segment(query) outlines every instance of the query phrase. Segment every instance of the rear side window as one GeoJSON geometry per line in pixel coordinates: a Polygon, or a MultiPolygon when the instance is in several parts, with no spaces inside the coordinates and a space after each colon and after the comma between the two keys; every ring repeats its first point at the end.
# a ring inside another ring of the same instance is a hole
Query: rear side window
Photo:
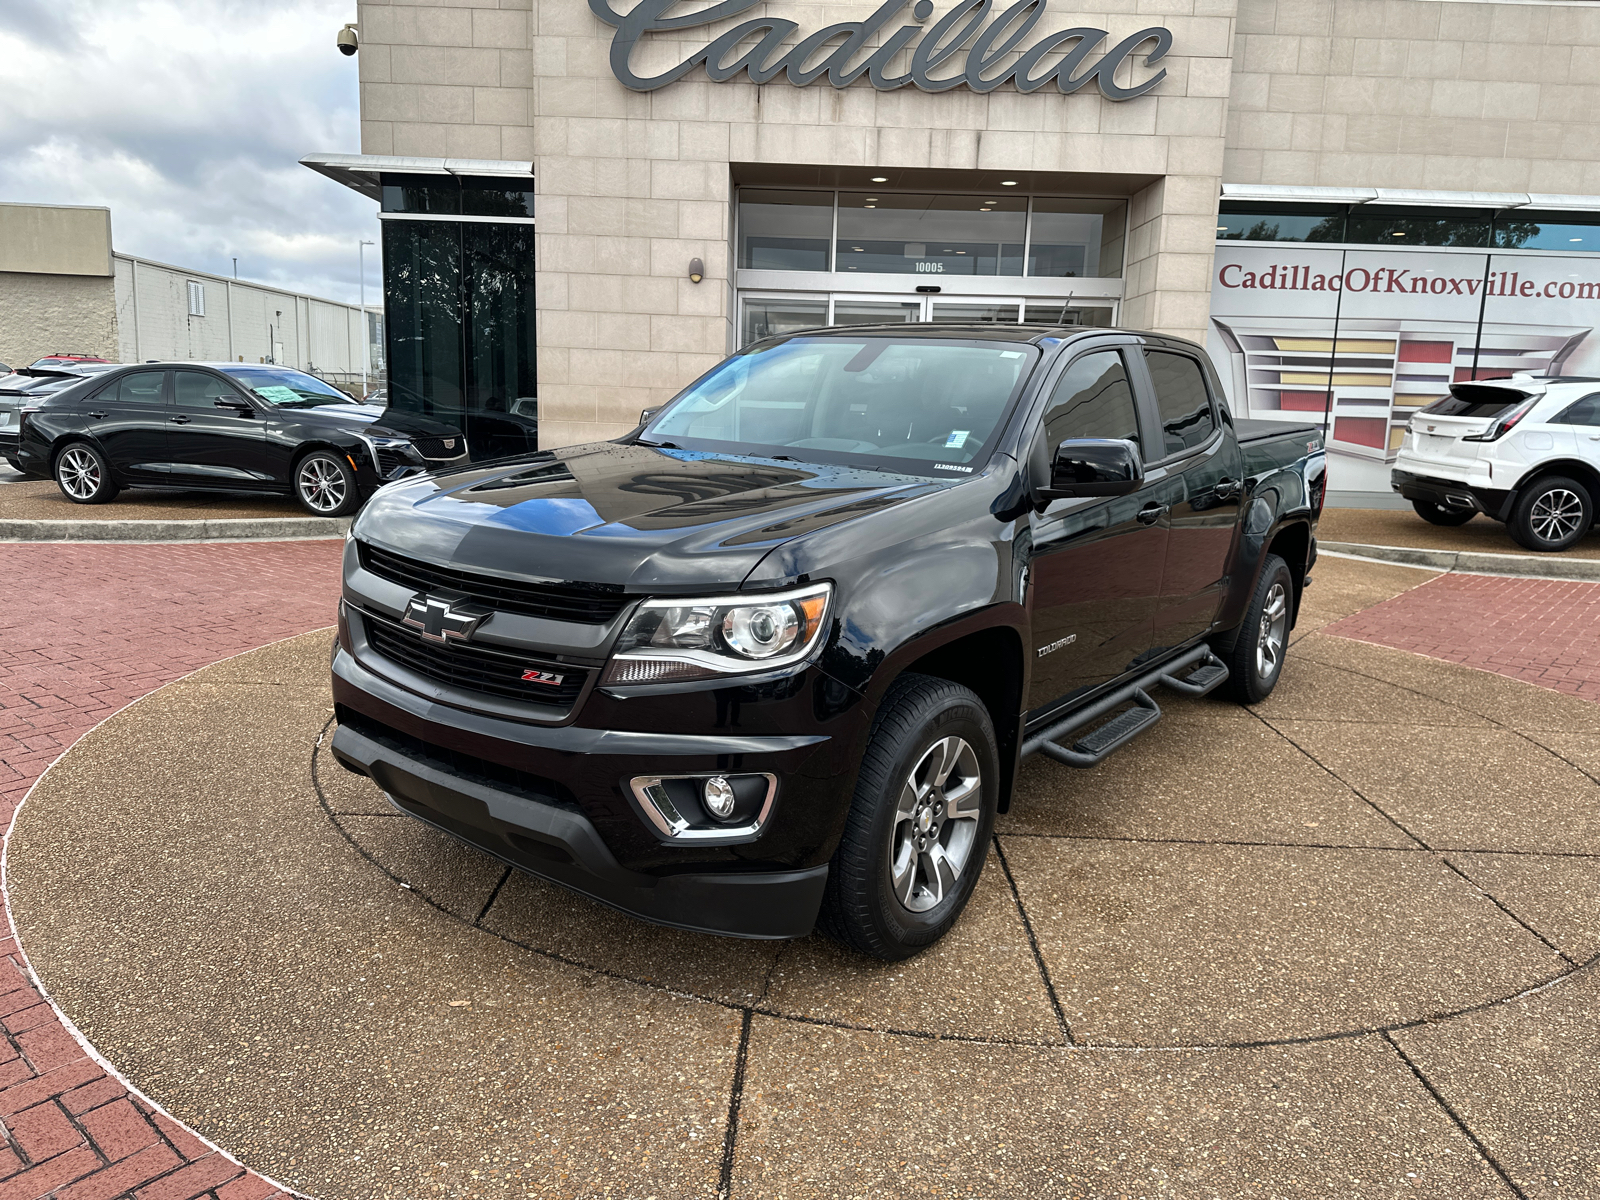
{"type": "Polygon", "coordinates": [[[1600,392],[1583,398],[1563,412],[1557,419],[1557,423],[1584,426],[1600,426],[1600,392]]]}
{"type": "Polygon", "coordinates": [[[1433,402],[1421,410],[1423,414],[1471,418],[1487,418],[1498,417],[1528,398],[1528,393],[1510,388],[1481,384],[1459,384],[1451,386],[1449,395],[1433,402]]]}
{"type": "Polygon", "coordinates": [[[1145,353],[1158,407],[1164,442],[1164,456],[1172,456],[1203,444],[1215,434],[1216,424],[1200,364],[1186,355],[1148,349],[1145,353]]]}
{"type": "Polygon", "coordinates": [[[1130,384],[1121,355],[1115,351],[1102,351],[1085,355],[1072,362],[1054,388],[1043,418],[1048,452],[1052,459],[1061,441],[1076,438],[1125,439],[1140,444],[1136,409],[1130,384]]]}
{"type": "Polygon", "coordinates": [[[164,371],[143,371],[126,374],[100,394],[102,398],[125,404],[163,404],[164,371]]]}

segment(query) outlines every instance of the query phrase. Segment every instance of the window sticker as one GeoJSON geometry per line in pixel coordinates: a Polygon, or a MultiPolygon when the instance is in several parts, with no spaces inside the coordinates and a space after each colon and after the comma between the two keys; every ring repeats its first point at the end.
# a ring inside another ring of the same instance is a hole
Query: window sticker
{"type": "Polygon", "coordinates": [[[256,386],[253,390],[259,395],[275,404],[292,403],[298,403],[303,397],[292,389],[281,385],[256,386]]]}
{"type": "Polygon", "coordinates": [[[945,448],[962,448],[971,431],[964,430],[951,432],[945,443],[945,448]]]}
{"type": "Polygon", "coordinates": [[[1006,359],[1014,359],[1023,357],[1023,352],[1017,351],[1004,351],[1000,353],[999,357],[1006,359]]]}

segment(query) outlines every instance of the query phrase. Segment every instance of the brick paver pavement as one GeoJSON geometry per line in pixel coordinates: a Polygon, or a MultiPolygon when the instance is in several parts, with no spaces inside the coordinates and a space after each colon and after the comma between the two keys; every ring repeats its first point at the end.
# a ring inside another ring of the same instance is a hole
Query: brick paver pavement
{"type": "MultiPolygon", "coordinates": [[[[61,752],[91,727],[131,701],[191,670],[252,648],[333,623],[338,590],[338,541],[276,543],[137,545],[0,544],[0,598],[8,618],[0,643],[0,829],[7,829],[26,790],[61,752]]],[[[108,1075],[33,988],[5,917],[0,918],[0,1200],[265,1200],[285,1194],[209,1146],[108,1075]]]]}
{"type": "Polygon", "coordinates": [[[1327,626],[1323,632],[1468,665],[1600,702],[1600,583],[1577,582],[1456,574],[1446,574],[1327,626]]]}

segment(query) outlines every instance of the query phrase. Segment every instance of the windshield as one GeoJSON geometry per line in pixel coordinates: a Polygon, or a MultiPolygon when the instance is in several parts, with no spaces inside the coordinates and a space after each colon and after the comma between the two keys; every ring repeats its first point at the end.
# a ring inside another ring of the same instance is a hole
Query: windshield
{"type": "Polygon", "coordinates": [[[353,404],[358,403],[346,394],[308,374],[286,368],[266,366],[241,366],[223,365],[218,369],[251,390],[255,396],[270,405],[281,408],[300,408],[336,404],[353,404]]]}
{"type": "Polygon", "coordinates": [[[1011,402],[1039,352],[1026,344],[953,339],[870,337],[796,338],[734,356],[678,397],[651,421],[640,440],[651,444],[820,461],[864,462],[898,471],[971,470],[988,452],[1011,402]]]}

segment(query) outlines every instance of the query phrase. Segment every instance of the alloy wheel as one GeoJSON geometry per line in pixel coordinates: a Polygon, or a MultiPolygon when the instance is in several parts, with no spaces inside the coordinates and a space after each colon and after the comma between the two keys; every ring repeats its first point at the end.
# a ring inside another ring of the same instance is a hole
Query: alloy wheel
{"type": "Polygon", "coordinates": [[[322,455],[313,455],[305,460],[298,471],[297,484],[302,498],[309,507],[321,512],[333,512],[344,504],[347,494],[347,487],[345,478],[337,463],[322,455]]]}
{"type": "Polygon", "coordinates": [[[1258,676],[1264,680],[1271,678],[1281,663],[1288,620],[1287,592],[1282,582],[1274,582],[1267,595],[1263,607],[1256,651],[1256,668],[1258,676]]]}
{"type": "Polygon", "coordinates": [[[102,481],[99,463],[91,452],[81,447],[73,447],[66,450],[59,461],[57,471],[60,485],[73,500],[87,500],[93,497],[99,489],[102,481]]]}
{"type": "Polygon", "coordinates": [[[911,912],[925,912],[935,908],[953,890],[974,853],[982,804],[982,777],[976,753],[962,737],[952,736],[937,740],[922,753],[906,777],[896,809],[888,853],[893,892],[902,906],[911,912]]]}
{"type": "Polygon", "coordinates": [[[1535,534],[1548,543],[1558,543],[1570,537],[1581,527],[1584,516],[1583,500],[1576,494],[1567,488],[1552,488],[1534,500],[1528,519],[1535,534]]]}

